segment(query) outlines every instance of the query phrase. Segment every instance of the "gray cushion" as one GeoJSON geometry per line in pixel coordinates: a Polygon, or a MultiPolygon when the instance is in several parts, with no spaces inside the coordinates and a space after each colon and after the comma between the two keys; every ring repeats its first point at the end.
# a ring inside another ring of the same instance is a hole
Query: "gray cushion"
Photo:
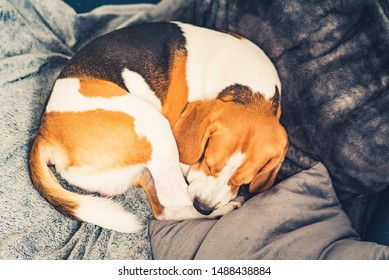
{"type": "Polygon", "coordinates": [[[327,170],[322,164],[318,163],[311,168],[301,172],[283,181],[268,191],[257,195],[249,200],[239,209],[217,220],[193,220],[180,222],[164,221],[152,221],[149,232],[151,240],[153,257],[157,259],[315,259],[326,258],[349,259],[377,259],[384,258],[389,259],[389,248],[378,244],[358,241],[358,234],[352,229],[350,221],[341,208],[331,183],[327,170]]]}

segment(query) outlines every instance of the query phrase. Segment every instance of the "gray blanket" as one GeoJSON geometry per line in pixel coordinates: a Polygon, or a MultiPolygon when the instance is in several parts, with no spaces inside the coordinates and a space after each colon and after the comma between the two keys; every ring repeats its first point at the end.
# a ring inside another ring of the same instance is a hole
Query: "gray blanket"
{"type": "Polygon", "coordinates": [[[58,0],[45,1],[33,0],[0,0],[0,129],[2,133],[0,149],[0,259],[150,259],[151,252],[147,230],[147,224],[152,215],[143,190],[133,188],[120,199],[135,209],[145,226],[143,230],[134,234],[123,234],[99,228],[93,225],[77,222],[61,215],[47,204],[33,188],[29,176],[28,161],[31,142],[36,132],[42,110],[55,79],[70,57],[83,45],[99,35],[120,27],[146,20],[174,5],[166,6],[139,5],[118,7],[105,7],[86,14],[76,14],[69,6],[58,0]]]}
{"type": "Polygon", "coordinates": [[[135,259],[166,258],[323,258],[389,258],[388,247],[359,241],[359,234],[351,227],[350,218],[355,228],[361,233],[366,225],[376,195],[388,185],[388,85],[389,29],[386,16],[388,1],[319,1],[315,3],[295,0],[291,1],[218,0],[190,1],[164,0],[158,5],[129,5],[121,7],[103,7],[86,14],[77,14],[62,1],[14,0],[0,0],[0,126],[3,131],[0,148],[0,259],[135,259]],[[133,188],[119,198],[125,205],[134,209],[144,224],[144,230],[134,234],[122,234],[70,219],[58,213],[40,197],[31,184],[28,167],[29,150],[45,103],[55,79],[70,57],[85,44],[97,36],[118,28],[144,21],[177,19],[217,29],[229,30],[244,35],[263,47],[276,64],[283,83],[283,122],[289,131],[291,146],[277,181],[289,178],[268,194],[255,197],[239,210],[219,220],[202,220],[178,222],[148,222],[153,218],[143,189],[133,188]],[[275,220],[268,213],[259,220],[264,204],[274,210],[275,220]],[[191,242],[176,243],[185,238],[187,233],[192,233],[191,242]],[[296,217],[291,217],[287,207],[293,208],[296,217]],[[328,225],[332,225],[333,231],[321,232],[328,225]],[[340,205],[333,189],[330,178],[340,199],[340,205]],[[219,240],[215,234],[222,232],[224,237],[219,240]],[[235,240],[230,244],[220,241],[227,239],[235,240]],[[314,239],[318,245],[307,246],[314,239]],[[282,239],[275,243],[276,237],[282,235],[282,239]],[[293,243],[301,247],[287,247],[293,243]],[[246,231],[237,233],[237,227],[246,231]]]}

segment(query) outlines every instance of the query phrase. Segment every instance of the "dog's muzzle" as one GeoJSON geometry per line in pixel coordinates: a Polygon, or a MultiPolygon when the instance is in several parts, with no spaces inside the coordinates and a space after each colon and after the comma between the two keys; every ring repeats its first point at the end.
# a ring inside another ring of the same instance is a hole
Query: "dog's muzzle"
{"type": "Polygon", "coordinates": [[[209,207],[200,202],[196,197],[193,201],[193,205],[196,210],[200,213],[204,215],[208,215],[212,213],[214,209],[214,207],[209,207]]]}

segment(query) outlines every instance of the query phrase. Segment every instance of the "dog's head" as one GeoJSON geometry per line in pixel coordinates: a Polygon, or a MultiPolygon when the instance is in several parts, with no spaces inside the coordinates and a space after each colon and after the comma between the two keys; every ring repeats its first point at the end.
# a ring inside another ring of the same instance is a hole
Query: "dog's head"
{"type": "Polygon", "coordinates": [[[209,214],[214,210],[226,204],[237,196],[238,189],[242,185],[249,184],[250,193],[255,194],[269,189],[273,184],[277,173],[286,154],[288,144],[286,132],[279,122],[280,110],[278,89],[276,88],[274,97],[267,101],[262,95],[254,93],[247,87],[235,85],[226,89],[215,99],[189,103],[173,130],[177,143],[180,156],[180,162],[190,166],[186,175],[189,185],[188,191],[196,209],[203,214],[209,214]]]}

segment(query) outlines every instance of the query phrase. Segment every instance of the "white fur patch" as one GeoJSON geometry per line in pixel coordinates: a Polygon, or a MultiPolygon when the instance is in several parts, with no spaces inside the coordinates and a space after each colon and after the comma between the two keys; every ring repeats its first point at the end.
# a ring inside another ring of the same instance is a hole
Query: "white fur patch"
{"type": "Polygon", "coordinates": [[[60,175],[70,183],[90,192],[96,192],[107,195],[112,196],[118,195],[124,192],[131,186],[130,184],[136,176],[140,175],[142,171],[145,167],[145,165],[133,165],[126,168],[119,168],[111,170],[106,171],[96,172],[95,168],[91,167],[71,167],[62,171],[60,175]]]}
{"type": "Polygon", "coordinates": [[[79,92],[80,82],[78,78],[66,78],[57,80],[54,87],[49,101],[46,108],[46,112],[80,112],[100,109],[125,113],[136,118],[137,115],[142,115],[144,111],[155,111],[154,115],[161,114],[148,102],[147,102],[135,95],[129,94],[107,98],[105,97],[88,97],[79,92]]]}
{"type": "Polygon", "coordinates": [[[276,84],[281,92],[281,84],[276,70],[273,64],[262,50],[257,46],[251,42],[245,39],[239,39],[227,34],[186,24],[175,22],[183,31],[185,37],[187,42],[186,47],[188,52],[187,65],[187,80],[189,88],[189,101],[212,99],[216,97],[221,91],[227,87],[237,83],[250,87],[255,92],[259,92],[268,99],[274,96],[276,84]]]}
{"type": "Polygon", "coordinates": [[[143,228],[142,224],[139,220],[136,215],[132,214],[129,212],[119,204],[107,198],[95,197],[87,195],[78,195],[76,200],[80,205],[76,211],[76,216],[81,220],[98,225],[105,228],[110,229],[117,230],[115,231],[130,233],[138,231],[143,228]]]}
{"type": "Polygon", "coordinates": [[[130,93],[136,95],[149,102],[156,108],[160,111],[162,110],[162,106],[160,100],[151,89],[142,76],[136,72],[125,69],[122,74],[123,79],[126,87],[130,93]]]}
{"type": "Polygon", "coordinates": [[[220,208],[225,205],[234,198],[232,195],[230,186],[228,184],[229,180],[235,172],[242,164],[245,156],[244,153],[236,152],[230,158],[227,162],[225,166],[217,177],[212,176],[208,176],[200,170],[191,170],[189,171],[187,179],[189,183],[189,187],[188,189],[189,195],[192,199],[196,198],[203,203],[205,203],[210,207],[220,208]]]}

